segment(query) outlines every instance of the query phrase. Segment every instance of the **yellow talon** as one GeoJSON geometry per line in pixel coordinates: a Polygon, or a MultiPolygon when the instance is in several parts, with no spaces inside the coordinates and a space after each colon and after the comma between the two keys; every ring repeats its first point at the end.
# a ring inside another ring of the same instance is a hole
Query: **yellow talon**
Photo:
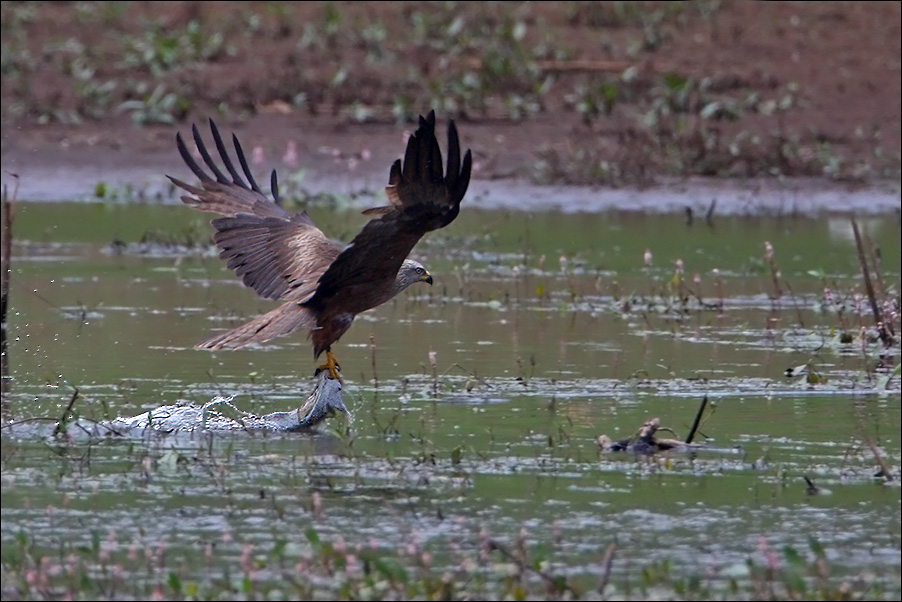
{"type": "Polygon", "coordinates": [[[329,372],[332,378],[342,383],[344,383],[340,375],[340,366],[337,361],[331,350],[326,350],[327,362],[316,369],[316,374],[324,370],[328,369],[329,372]]]}

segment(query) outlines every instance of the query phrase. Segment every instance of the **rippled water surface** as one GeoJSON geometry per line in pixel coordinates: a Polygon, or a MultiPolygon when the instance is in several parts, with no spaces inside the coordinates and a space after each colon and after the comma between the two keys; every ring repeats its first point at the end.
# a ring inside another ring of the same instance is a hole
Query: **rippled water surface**
{"type": "MultiPolygon", "coordinates": [[[[361,316],[334,349],[341,363],[350,421],[337,415],[316,435],[199,426],[189,432],[137,431],[126,436],[93,438],[77,427],[177,404],[205,404],[218,397],[232,398],[229,419],[297,409],[311,390],[315,363],[304,335],[286,336],[254,349],[213,353],[193,349],[194,343],[270,308],[223,268],[209,242],[208,217],[177,206],[62,204],[20,204],[14,246],[9,336],[10,392],[2,438],[2,540],[4,552],[21,546],[23,533],[37,550],[57,555],[102,541],[112,553],[155,553],[163,546],[185,582],[241,573],[245,555],[267,556],[276,544],[291,566],[308,551],[311,526],[321,539],[383,550],[426,549],[439,567],[479,558],[480,540],[490,536],[513,547],[521,533],[561,574],[591,582],[602,575],[605,550],[616,540],[615,580],[635,579],[650,567],[666,565],[677,575],[741,575],[745,561],[791,545],[806,555],[812,538],[823,547],[835,580],[873,573],[889,599],[900,595],[900,388],[898,346],[880,356],[848,218],[725,218],[688,225],[683,216],[465,211],[451,227],[427,236],[413,253],[433,271],[435,286],[414,286],[393,302],[361,316]],[[658,417],[665,437],[685,438],[705,396],[709,402],[694,453],[672,452],[650,457],[599,451],[597,437],[629,438],[649,419],[658,417]],[[49,437],[77,389],[67,438],[49,437]],[[892,470],[891,480],[878,476],[881,460],[892,470]],[[765,242],[774,247],[774,266],[765,258],[765,242]]],[[[882,284],[898,300],[901,248],[898,217],[875,217],[858,222],[880,256],[882,284]]],[[[310,213],[327,234],[348,241],[365,220],[359,214],[321,209],[310,213]]],[[[260,567],[256,579],[280,579],[273,564],[260,567]]],[[[136,581],[166,579],[149,569],[129,576],[136,581]]]]}

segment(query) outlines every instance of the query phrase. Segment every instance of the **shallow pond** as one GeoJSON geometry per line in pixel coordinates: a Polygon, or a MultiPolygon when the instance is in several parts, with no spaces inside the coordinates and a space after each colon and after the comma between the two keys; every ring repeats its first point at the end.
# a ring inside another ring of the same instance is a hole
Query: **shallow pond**
{"type": "MultiPolygon", "coordinates": [[[[683,216],[469,210],[447,229],[427,236],[412,254],[430,266],[436,285],[413,287],[389,304],[361,316],[335,348],[345,377],[344,400],[353,417],[334,417],[320,435],[214,430],[97,439],[80,435],[71,421],[68,437],[49,437],[77,388],[72,416],[88,422],[133,416],[162,406],[230,397],[235,408],[260,415],[299,407],[310,391],[315,363],[304,335],[287,336],[255,349],[214,353],[193,349],[194,344],[272,307],[241,286],[209,247],[208,216],[180,207],[150,204],[20,203],[15,228],[9,336],[10,392],[2,438],[3,597],[28,588],[15,568],[47,555],[49,587],[66,588],[66,559],[89,556],[93,578],[110,582],[109,591],[127,598],[158,588],[208,591],[232,582],[238,592],[283,591],[322,542],[424,569],[423,551],[438,574],[503,570],[521,550],[533,572],[565,577],[585,594],[604,580],[610,592],[702,579],[709,585],[750,578],[751,566],[790,565],[800,554],[805,578],[823,558],[825,581],[848,581],[866,595],[897,599],[900,591],[900,390],[898,345],[881,359],[848,218],[725,217],[688,224],[683,216]],[[647,456],[599,451],[597,436],[630,437],[651,417],[684,439],[705,396],[709,403],[694,452],[647,456]],[[891,480],[878,475],[881,460],[892,470],[891,480]],[[774,248],[773,267],[764,254],[766,242],[774,248]],[[804,365],[811,376],[785,374],[804,365]]],[[[880,254],[882,286],[899,298],[900,232],[898,216],[870,216],[858,223],[880,254]]],[[[309,212],[326,233],[348,241],[365,220],[358,213],[321,208],[309,212]]],[[[329,599],[337,591],[318,581],[305,593],[329,599]]]]}

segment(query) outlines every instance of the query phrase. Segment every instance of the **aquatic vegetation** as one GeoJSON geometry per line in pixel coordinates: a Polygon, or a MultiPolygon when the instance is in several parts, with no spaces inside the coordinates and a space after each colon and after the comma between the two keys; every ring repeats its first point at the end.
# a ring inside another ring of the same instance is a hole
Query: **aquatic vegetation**
{"type": "MultiPolygon", "coordinates": [[[[309,513],[314,523],[298,534],[281,533],[276,528],[264,538],[243,542],[228,530],[217,538],[197,541],[187,549],[162,540],[150,545],[142,533],[122,533],[113,528],[88,532],[81,543],[61,541],[58,549],[50,550],[37,542],[44,537],[21,529],[4,545],[2,590],[5,598],[27,600],[56,599],[68,597],[110,600],[127,598],[173,600],[208,599],[523,599],[577,600],[604,597],[632,600],[660,597],[699,600],[834,600],[890,600],[899,581],[888,587],[875,576],[864,572],[854,578],[836,579],[831,573],[827,549],[814,537],[808,537],[806,549],[789,545],[775,550],[765,536],[758,539],[758,549],[743,561],[709,568],[705,571],[681,577],[670,560],[648,562],[630,557],[616,537],[596,550],[593,564],[576,573],[565,570],[569,554],[566,536],[557,531],[548,541],[538,543],[525,525],[511,538],[492,536],[492,526],[465,527],[450,537],[455,543],[440,550],[411,533],[407,544],[392,548],[376,542],[356,543],[322,533],[324,495],[314,492],[304,511],[309,513]],[[644,567],[638,577],[623,577],[623,567],[637,562],[644,567]]],[[[285,510],[273,497],[271,520],[278,522],[285,510]]],[[[46,516],[52,524],[56,510],[50,506],[46,516]]],[[[172,462],[190,464],[193,460],[181,456],[172,462]]]]}

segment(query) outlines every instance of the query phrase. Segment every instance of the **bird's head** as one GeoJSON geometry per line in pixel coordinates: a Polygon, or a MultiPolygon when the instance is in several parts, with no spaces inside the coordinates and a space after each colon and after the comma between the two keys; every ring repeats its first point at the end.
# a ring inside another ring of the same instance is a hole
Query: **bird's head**
{"type": "Polygon", "coordinates": [[[405,288],[410,285],[419,282],[425,282],[431,285],[433,284],[433,279],[431,275],[425,267],[417,261],[406,259],[403,263],[398,275],[398,280],[401,288],[405,288]]]}

